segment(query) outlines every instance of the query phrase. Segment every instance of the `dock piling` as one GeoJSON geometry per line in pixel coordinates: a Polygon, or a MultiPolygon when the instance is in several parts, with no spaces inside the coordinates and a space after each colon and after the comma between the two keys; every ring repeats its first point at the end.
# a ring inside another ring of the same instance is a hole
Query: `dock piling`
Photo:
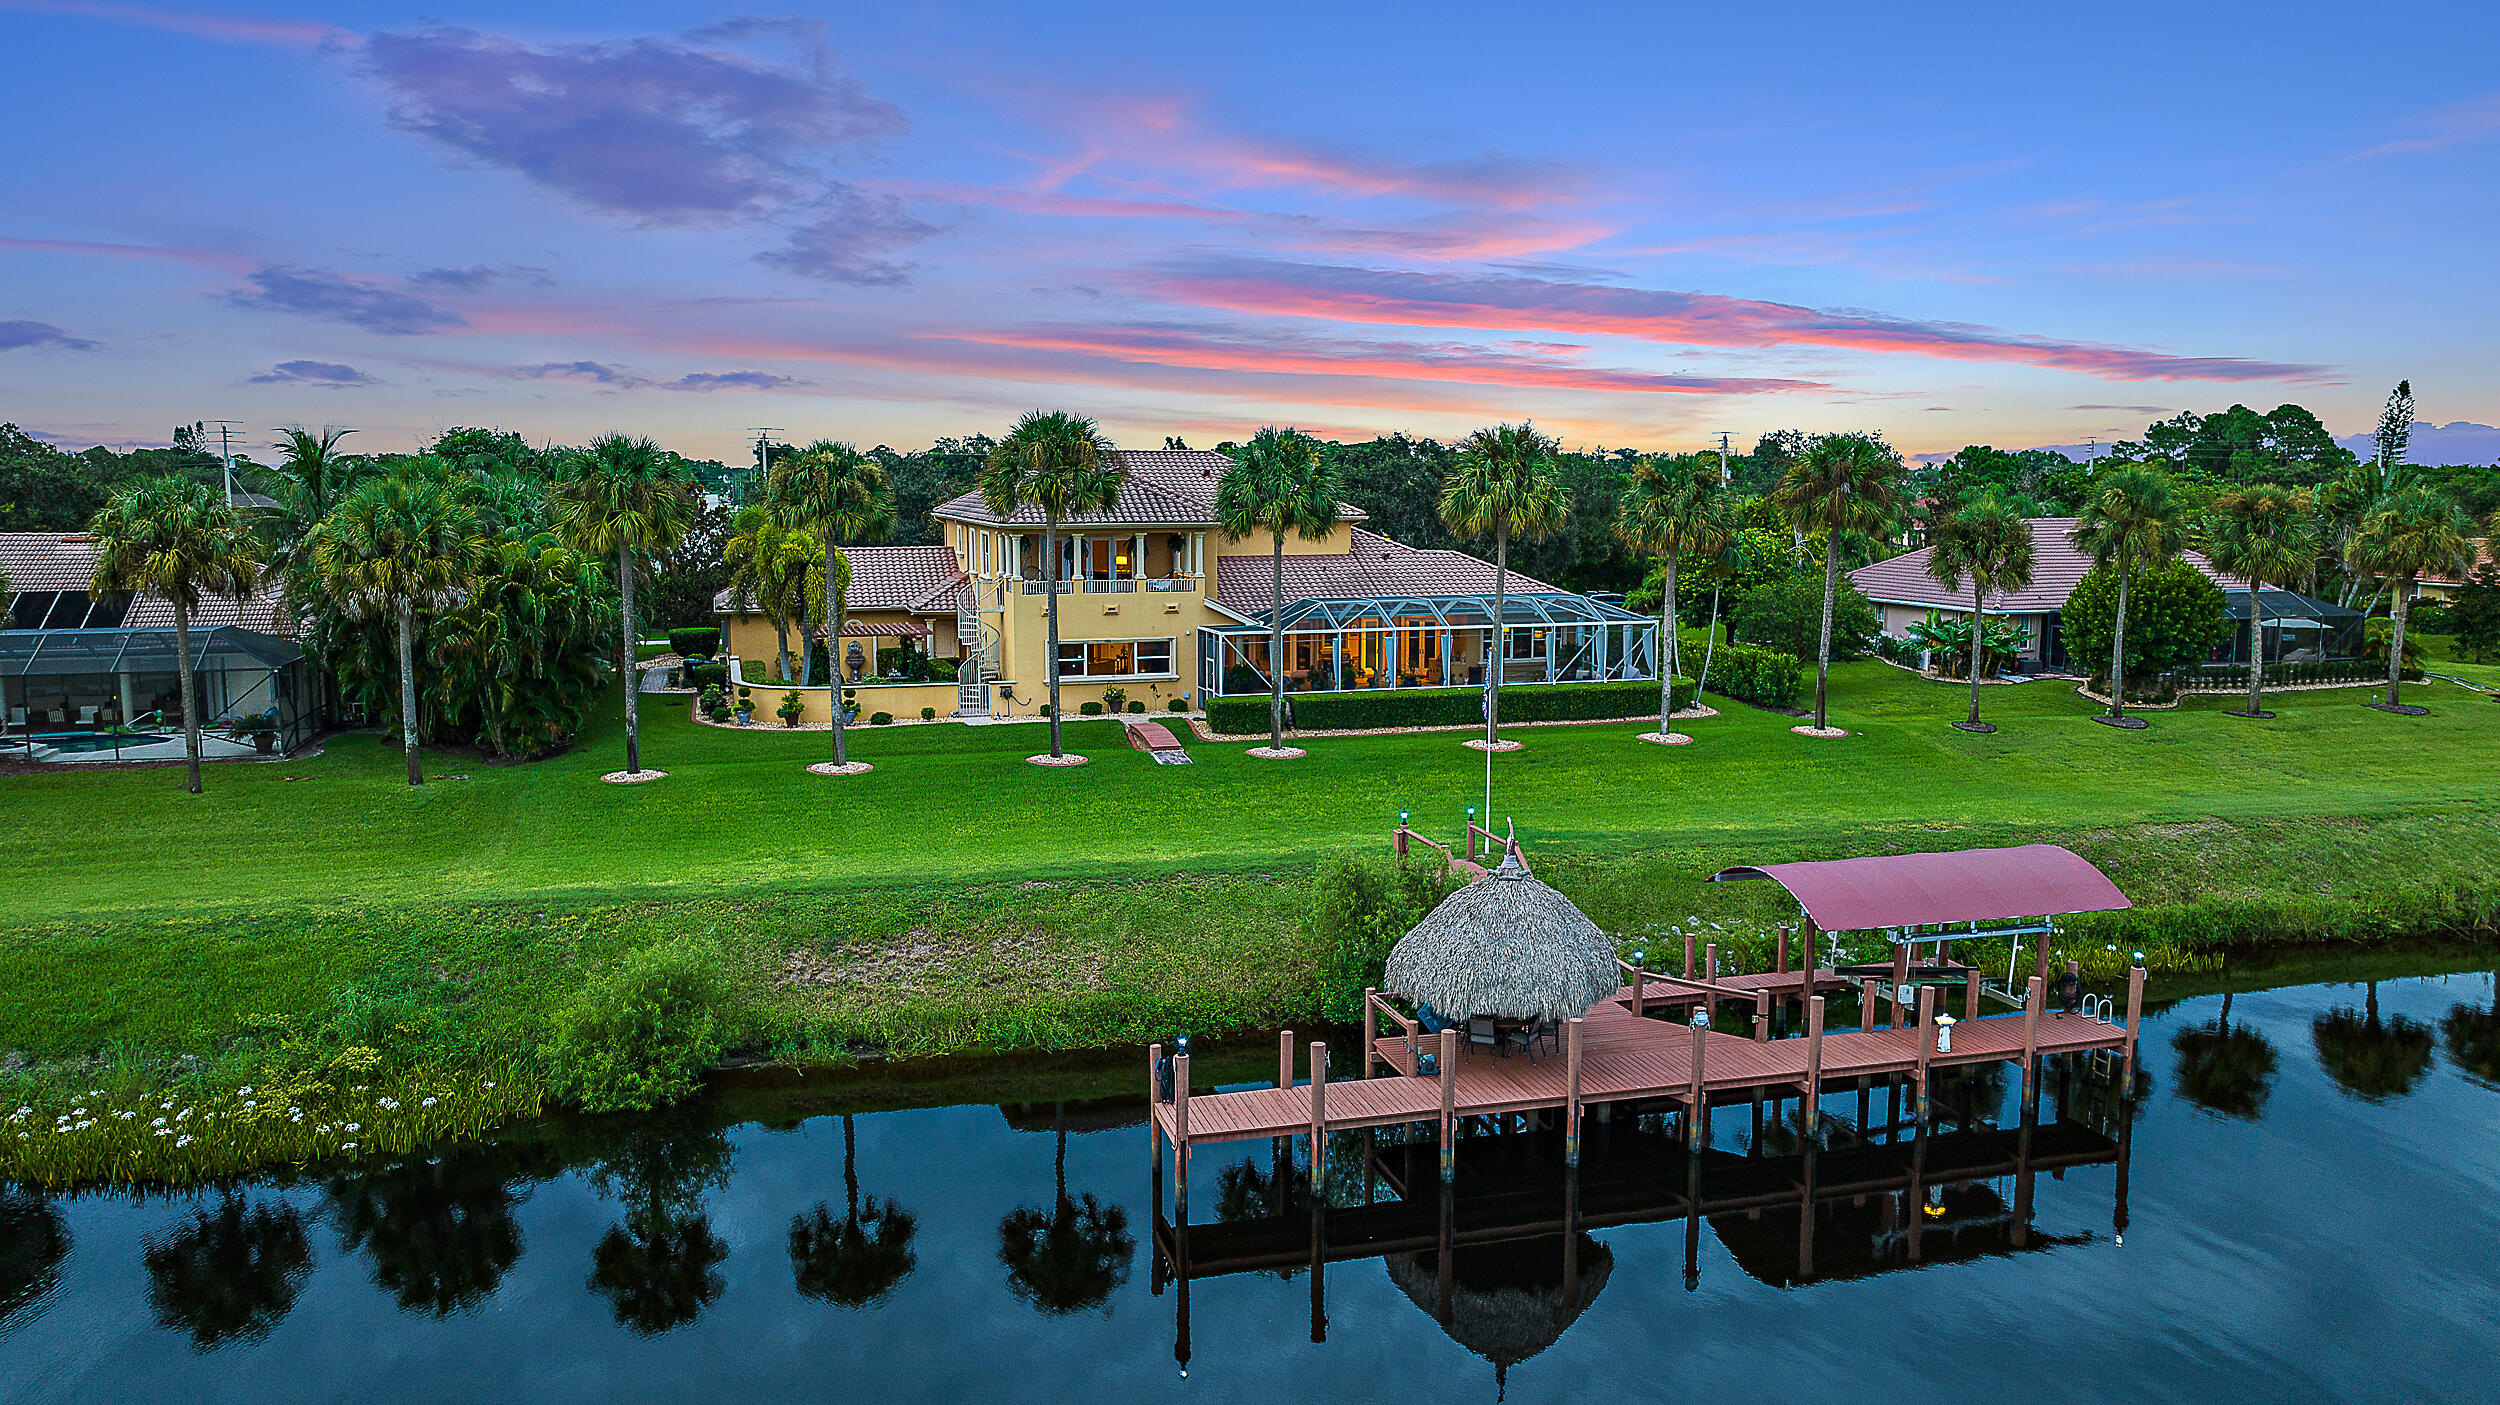
{"type": "Polygon", "coordinates": [[[2134,1095],[2135,1054],[2140,1025],[2144,992],[2147,980],[2146,969],[2140,964],[2131,966],[2122,1065],[2123,1070],[2122,1097],[2131,1101],[2134,1095]]]}
{"type": "Polygon", "coordinates": [[[1156,1043],[1148,1047],[1148,1085],[1150,1153],[1159,1167],[1162,1147],[1162,1135],[1157,1110],[1161,1102],[1160,1087],[1160,1076],[1162,1064],[1162,1044],[1156,1043]]]}
{"type": "Polygon", "coordinates": [[[1896,945],[1893,971],[1888,1028],[1897,1029],[1901,1027],[1904,1010],[1904,989],[1908,982],[1911,952],[1908,943],[1896,945]]]}
{"type": "Polygon", "coordinates": [[[1789,969],[1789,927],[1785,924],[1780,924],[1777,929],[1774,969],[1776,973],[1786,973],[1789,969]]]}
{"type": "Polygon", "coordinates": [[[1277,1088],[1290,1089],[1295,1083],[1294,1072],[1295,1057],[1294,1050],[1294,1031],[1287,1029],[1279,1031],[1279,1066],[1277,1088]]]}
{"type": "Polygon", "coordinates": [[[1575,1015],[1567,1023],[1565,1033],[1566,1076],[1565,1139],[1565,1161],[1567,1166],[1577,1168],[1580,1160],[1580,1145],[1581,1095],[1583,1071],[1583,1018],[1575,1015]]]}
{"type": "Polygon", "coordinates": [[[1373,1005],[1377,993],[1376,988],[1366,988],[1364,995],[1362,1026],[1362,1045],[1363,1057],[1360,1077],[1367,1079],[1371,1076],[1376,1055],[1376,1032],[1374,1020],[1373,1005]]]}
{"type": "Polygon", "coordinates": [[[2022,1101],[2027,1114],[2036,1116],[2038,1097],[2038,1033],[2045,1002],[2045,980],[2036,975],[2028,979],[2024,1018],[2024,1047],[2022,1069],[2022,1101]]]}
{"type": "Polygon", "coordinates": [[[1439,1059],[1440,1087],[1439,1144],[1441,1181],[1446,1185],[1454,1181],[1455,1163],[1455,1131],[1457,1032],[1455,1028],[1441,1030],[1439,1059]]]}
{"type": "Polygon", "coordinates": [[[1188,1109],[1190,1069],[1190,1056],[1184,1052],[1174,1059],[1173,1136],[1175,1164],[1175,1192],[1178,1217],[1185,1220],[1189,1212],[1188,1175],[1189,1146],[1188,1109]]]}
{"type": "Polygon", "coordinates": [[[1685,933],[1684,940],[1683,969],[1682,974],[1684,979],[1691,980],[1695,973],[1695,936],[1691,933],[1685,933]]]}
{"type": "Polygon", "coordinates": [[[1325,1102],[1327,1080],[1326,1043],[1313,1040],[1309,1051],[1310,1081],[1310,1173],[1314,1202],[1324,1197],[1327,1175],[1326,1161],[1325,1102]]]}
{"type": "Polygon", "coordinates": [[[1806,1074],[1802,1092],[1802,1124],[1809,1144],[1813,1141],[1819,1122],[1819,1104],[1825,1010],[1824,997],[1818,995],[1808,998],[1806,1010],[1807,1035],[1806,1074]]]}
{"type": "Polygon", "coordinates": [[[1705,1008],[1708,1018],[1715,1024],[1717,1001],[1716,985],[1718,980],[1718,945],[1714,942],[1706,944],[1705,979],[1713,987],[1704,997],[1705,1008]]]}
{"type": "Polygon", "coordinates": [[[1982,1015],[1981,1003],[1983,988],[1983,977],[1979,970],[1973,968],[1966,977],[1963,1020],[1976,1022],[1982,1015]]]}
{"type": "Polygon", "coordinates": [[[1708,1133],[1707,1098],[1704,1066],[1707,1031],[1704,1025],[1692,1025],[1689,1082],[1687,1092],[1686,1132],[1688,1143],[1696,1148],[1707,1143],[1708,1133]]]}

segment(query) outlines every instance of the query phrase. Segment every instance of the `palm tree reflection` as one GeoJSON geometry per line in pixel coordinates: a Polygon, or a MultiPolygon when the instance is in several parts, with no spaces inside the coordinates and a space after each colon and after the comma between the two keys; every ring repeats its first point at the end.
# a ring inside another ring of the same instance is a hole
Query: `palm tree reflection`
{"type": "Polygon", "coordinates": [[[716,1266],[728,1256],[727,1246],[714,1234],[702,1209],[703,1194],[727,1183],[733,1152],[720,1128],[698,1125],[699,1112],[636,1119],[619,1125],[624,1136],[592,1173],[593,1185],[625,1207],[620,1222],[610,1227],[594,1248],[589,1288],[609,1299],[616,1322],[641,1335],[656,1335],[690,1323],[717,1298],[726,1285],[716,1266]]]}
{"type": "Polygon", "coordinates": [[[1055,1192],[1052,1207],[1019,1206],[1000,1221],[1000,1256],[1012,1293],[1037,1309],[1055,1316],[1099,1307],[1127,1281],[1136,1242],[1126,1229],[1125,1211],[1117,1205],[1104,1205],[1089,1193],[1072,1199],[1066,1190],[1065,1165],[1067,1130],[1063,1119],[1056,1129],[1055,1192]]]}
{"type": "Polygon", "coordinates": [[[390,1292],[401,1308],[443,1318],[489,1297],[521,1254],[521,1236],[513,1213],[517,1203],[505,1159],[491,1148],[478,1148],[434,1158],[410,1157],[374,1172],[332,1179],[327,1192],[333,1218],[348,1249],[371,1254],[375,1284],[390,1292]]]}
{"type": "Polygon", "coordinates": [[[853,1118],[842,1116],[847,1211],[838,1223],[821,1201],[809,1215],[793,1217],[789,1233],[789,1250],[798,1290],[805,1295],[853,1308],[869,1306],[883,1299],[917,1264],[911,1244],[916,1228],[915,1218],[892,1199],[868,1198],[864,1212],[854,1160],[853,1118]]]}
{"type": "Polygon", "coordinates": [[[2429,1027],[2404,1015],[2381,1019],[2376,981],[2367,983],[2366,1013],[2358,1013],[2343,1006],[2316,1017],[2313,1022],[2313,1042],[2322,1067],[2331,1079],[2351,1095],[2374,1104],[2411,1093],[2430,1066],[2435,1040],[2429,1027]]]}
{"type": "Polygon", "coordinates": [[[2449,1057],[2461,1072],[2489,1086],[2500,1087],[2500,972],[2494,972],[2491,1007],[2486,1011],[2461,1003],[2452,1007],[2442,1021],[2442,1032],[2449,1057]]]}
{"type": "Polygon", "coordinates": [[[2178,1093],[2194,1105],[2222,1116],[2256,1121],[2270,1094],[2279,1059],[2269,1040],[2256,1031],[2230,1026],[2233,995],[2225,994],[2218,1019],[2203,1025],[2181,1028],[2173,1035],[2178,1093]]]}
{"type": "Polygon", "coordinates": [[[309,1243],[298,1210],[282,1202],[253,1203],[229,1190],[214,1211],[196,1210],[191,1221],[163,1239],[150,1237],[144,1255],[151,1302],[161,1325],[188,1333],[201,1351],[264,1337],[290,1309],[312,1264],[309,1243]]]}
{"type": "Polygon", "coordinates": [[[64,1218],[47,1198],[15,1190],[0,1192],[0,1328],[6,1328],[18,1315],[48,1298],[58,1286],[58,1267],[70,1249],[70,1237],[64,1218]]]}

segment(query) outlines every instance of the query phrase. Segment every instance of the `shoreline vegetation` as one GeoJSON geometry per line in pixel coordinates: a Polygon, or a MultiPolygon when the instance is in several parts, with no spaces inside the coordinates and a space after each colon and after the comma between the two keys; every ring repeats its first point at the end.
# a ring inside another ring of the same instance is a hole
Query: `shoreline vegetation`
{"type": "MultiPolygon", "coordinates": [[[[1287,772],[1208,746],[1184,769],[1128,752],[1109,721],[1067,723],[1070,745],[1099,764],[1045,777],[993,729],[931,727],[861,739],[880,769],[836,797],[803,773],[813,744],[699,730],[682,717],[651,715],[642,730],[671,779],[627,792],[596,785],[612,737],[527,768],[427,756],[441,783],[411,791],[396,747],[352,733],[299,762],[221,771],[205,797],[182,796],[178,773],[129,771],[0,779],[18,877],[0,937],[0,1175],[32,1182],[174,1181],[405,1150],[531,1118],[568,1079],[553,1039],[600,989],[629,1024],[640,1007],[610,979],[638,954],[673,944],[714,965],[692,1035],[645,1019],[630,1037],[702,1051],[702,1064],[804,1067],[809,1088],[877,1087],[913,1059],[960,1054],[1129,1048],[1172,1035],[1314,1027],[1335,985],[1404,929],[1387,841],[1401,807],[1438,837],[1482,783],[1481,758],[1438,734],[1322,738],[1287,772]],[[150,1125],[186,1107],[233,1130],[217,1141],[150,1125]]],[[[2004,689],[1989,737],[1945,728],[1960,695],[1868,661],[1834,668],[1833,717],[1852,739],[1813,747],[1786,737],[1787,718],[1729,706],[1675,753],[1630,744],[1641,723],[1537,729],[1529,749],[1496,760],[1496,815],[1517,817],[1530,862],[1606,930],[1661,964],[1695,925],[1740,970],[1767,966],[1771,926],[1795,914],[1775,884],[1706,884],[1728,864],[2033,842],[2065,843],[2111,872],[2137,909],[2069,920],[2062,943],[2101,982],[2119,978],[2108,947],[2145,950],[2159,982],[2224,981],[2264,953],[2436,937],[2488,944],[2500,917],[2500,758],[2490,701],[2453,687],[2425,691],[2431,717],[2397,719],[2365,709],[2366,689],[2285,697],[2280,721],[2252,725],[2199,697],[2140,733],[2109,733],[2066,688],[2004,689]]]]}

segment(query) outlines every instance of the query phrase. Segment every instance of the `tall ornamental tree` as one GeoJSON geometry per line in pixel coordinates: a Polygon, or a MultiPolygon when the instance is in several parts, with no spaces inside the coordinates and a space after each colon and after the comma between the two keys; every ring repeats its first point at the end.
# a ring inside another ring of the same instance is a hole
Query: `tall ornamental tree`
{"type": "Polygon", "coordinates": [[[639,773],[638,692],[634,670],[638,638],[633,619],[638,558],[669,550],[693,522],[698,506],[692,489],[673,459],[649,439],[614,433],[599,436],[584,450],[568,456],[562,478],[549,486],[549,501],[556,526],[574,548],[594,557],[615,557],[621,610],[620,670],[624,679],[624,709],[628,773],[639,773]]]}
{"type": "Polygon", "coordinates": [[[1313,438],[1295,429],[1260,428],[1219,480],[1215,514],[1218,527],[1235,542],[1262,531],[1270,535],[1272,547],[1272,587],[1270,617],[1271,752],[1283,751],[1284,545],[1287,533],[1309,541],[1323,540],[1338,525],[1342,480],[1313,438]]]}
{"type": "Polygon", "coordinates": [[[2214,500],[2198,528],[2204,555],[2218,569],[2246,580],[2250,611],[2248,693],[2245,709],[2235,714],[2257,720],[2271,715],[2263,711],[2263,590],[2269,586],[2289,589],[2312,568],[2321,545],[2313,503],[2307,493],[2272,485],[2229,489],[2214,500]]]}
{"type": "Polygon", "coordinates": [[[848,577],[840,559],[840,546],[887,534],[894,525],[892,490],[883,464],[845,443],[820,439],[800,452],[775,462],[766,484],[765,505],[770,518],[783,530],[820,544],[828,659],[834,765],[847,766],[839,641],[848,577]]]}
{"type": "Polygon", "coordinates": [[[2029,587],[2033,572],[2033,542],[2030,524],[2013,504],[1992,490],[1955,509],[1939,523],[1930,547],[1929,575],[1948,590],[1967,584],[1973,598],[1969,711],[1967,719],[1953,725],[1971,732],[1993,732],[1995,727],[1980,720],[1980,685],[1985,645],[1985,604],[1989,595],[2009,596],[2029,587]]]}
{"type": "Polygon", "coordinates": [[[1559,530],[1567,520],[1570,498],[1556,464],[1557,442],[1524,423],[1481,428],[1468,434],[1457,446],[1457,463],[1441,489],[1440,514],[1444,525],[1462,537],[1493,537],[1495,549],[1493,568],[1494,599],[1485,706],[1486,745],[1497,746],[1505,645],[1503,630],[1509,545],[1513,539],[1539,540],[1559,530]]]}
{"type": "Polygon", "coordinates": [[[1706,454],[1642,457],[1632,462],[1619,503],[1615,531],[1629,548],[1658,556],[1663,574],[1658,661],[1662,681],[1658,736],[1671,736],[1672,686],[1681,673],[1678,628],[1678,579],[1681,562],[1688,555],[1715,559],[1728,551],[1740,527],[1737,504],[1717,461],[1706,454]]]}
{"type": "Polygon", "coordinates": [[[1109,510],[1117,501],[1121,477],[1111,458],[1113,447],[1092,418],[1059,411],[1026,413],[1007,436],[994,447],[976,477],[976,487],[993,513],[1005,520],[1028,506],[1043,516],[1043,559],[1047,630],[1045,662],[1049,704],[1052,758],[1062,757],[1059,651],[1058,535],[1061,524],[1072,517],[1109,510]]]}
{"type": "Polygon", "coordinates": [[[776,629],[778,678],[785,683],[794,679],[789,635],[792,625],[801,625],[803,648],[805,626],[819,618],[809,590],[821,563],[816,558],[814,544],[799,534],[780,528],[760,503],[743,508],[735,515],[724,549],[732,598],[739,608],[756,610],[776,629]]]}
{"type": "Polygon", "coordinates": [[[261,529],[270,549],[270,567],[281,574],[288,608],[300,617],[313,603],[319,587],[310,570],[309,553],[313,530],[369,467],[367,461],[343,450],[342,441],[356,430],[325,425],[317,434],[298,425],[278,430],[279,463],[268,472],[279,506],[264,518],[261,529]]]}
{"type": "Polygon", "coordinates": [[[395,472],[358,483],[316,530],[311,565],[326,592],[344,612],[370,619],[390,619],[396,627],[401,722],[409,785],[422,785],[415,651],[417,613],[440,608],[463,598],[485,551],[473,511],[449,486],[433,476],[395,472]]]}
{"type": "Polygon", "coordinates": [[[116,492],[90,522],[87,530],[97,538],[97,561],[89,587],[94,595],[124,592],[166,602],[172,610],[188,772],[188,793],[201,793],[201,731],[190,636],[191,621],[204,598],[244,598],[257,586],[261,571],[256,545],[237,511],[217,488],[175,474],[139,480],[116,492]]]}
{"type": "Polygon", "coordinates": [[[2109,681],[2110,703],[2104,719],[2114,725],[2144,725],[2127,721],[2124,714],[2125,640],[2128,591],[2137,571],[2173,560],[2185,544],[2185,512],[2170,478],[2155,469],[2131,465],[2112,469],[2096,477],[2071,535],[2077,547],[2117,576],[2117,598],[2112,635],[2109,681]]]}
{"type": "Polygon", "coordinates": [[[2473,524],[2467,513],[2454,502],[2428,488],[2413,487],[2387,495],[2365,513],[2347,551],[2347,562],[2357,572],[2368,572],[2395,583],[2385,709],[2399,709],[2403,650],[2412,599],[2422,575],[2463,576],[2476,560],[2478,550],[2470,535],[2473,524]]]}
{"type": "Polygon", "coordinates": [[[1827,731],[1827,699],[1833,613],[1842,540],[1845,536],[1881,534],[1898,520],[1904,506],[1904,467],[1899,453],[1876,435],[1852,432],[1822,436],[1786,471],[1770,496],[1773,504],[1796,534],[1825,536],[1822,622],[1820,627],[1814,729],[1827,731]]]}

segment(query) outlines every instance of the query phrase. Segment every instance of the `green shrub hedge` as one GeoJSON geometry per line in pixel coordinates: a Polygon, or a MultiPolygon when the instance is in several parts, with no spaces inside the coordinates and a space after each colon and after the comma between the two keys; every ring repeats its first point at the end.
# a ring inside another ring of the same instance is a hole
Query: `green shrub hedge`
{"type": "Polygon", "coordinates": [[[924,707],[919,710],[922,721],[933,721],[937,715],[934,707],[924,707]]]}
{"type": "MultiPolygon", "coordinates": [[[[1187,711],[1189,704],[1189,699],[1185,696],[1177,696],[1168,700],[1168,710],[1177,713],[1187,711]]],[[[2500,697],[2500,694],[2495,694],[2494,697],[2500,697]]]]}
{"type": "Polygon", "coordinates": [[[690,666],[688,670],[691,682],[699,690],[709,688],[726,688],[729,683],[728,666],[720,663],[704,663],[690,666]]]}
{"type": "Polygon", "coordinates": [[[715,626],[675,628],[668,631],[669,649],[683,657],[708,657],[718,653],[720,644],[720,629],[715,626]]]}
{"type": "Polygon", "coordinates": [[[889,725],[894,721],[893,714],[885,711],[878,711],[871,714],[869,720],[871,725],[878,726],[889,725]]]}
{"type": "Polygon", "coordinates": [[[1085,701],[1080,704],[1080,713],[1085,716],[1101,716],[1105,708],[1100,701],[1085,701]]]}
{"type": "Polygon", "coordinates": [[[1802,661],[1787,653],[1755,645],[1723,644],[1718,647],[1709,672],[1713,692],[1765,706],[1787,707],[1796,706],[1803,694],[1802,661]]]}
{"type": "MultiPolygon", "coordinates": [[[[1288,697],[1292,726],[1299,731],[1352,730],[1374,728],[1481,724],[1482,688],[1447,688],[1294,693],[1288,697]]],[[[1655,716],[1660,694],[1655,681],[1505,686],[1501,699],[1504,722],[1587,720],[1655,716]]],[[[1218,731],[1239,735],[1264,732],[1269,724],[1268,697],[1208,699],[1208,718],[1218,731]]],[[[1678,679],[1673,694],[1675,708],[1689,707],[1696,693],[1690,680],[1678,679]]]]}

